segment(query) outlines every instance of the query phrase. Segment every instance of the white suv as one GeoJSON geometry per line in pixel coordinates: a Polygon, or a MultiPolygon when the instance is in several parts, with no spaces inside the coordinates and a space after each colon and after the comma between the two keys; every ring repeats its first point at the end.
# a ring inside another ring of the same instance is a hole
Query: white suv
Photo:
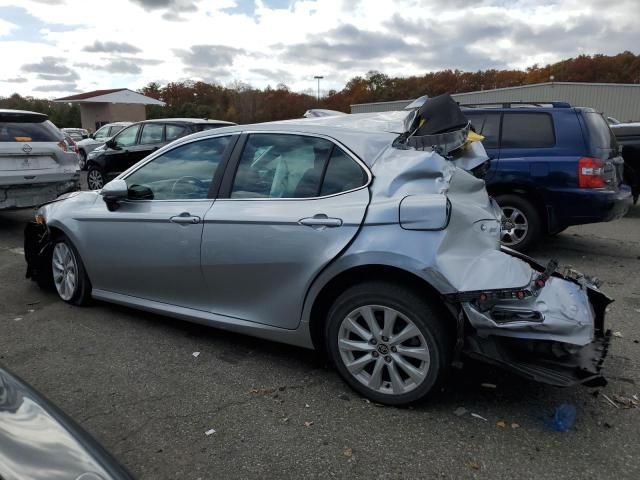
{"type": "Polygon", "coordinates": [[[62,194],[79,188],[79,173],[77,169],[78,162],[75,152],[68,150],[62,133],[44,114],[25,111],[0,109],[0,210],[31,207],[50,201],[62,194]]]}

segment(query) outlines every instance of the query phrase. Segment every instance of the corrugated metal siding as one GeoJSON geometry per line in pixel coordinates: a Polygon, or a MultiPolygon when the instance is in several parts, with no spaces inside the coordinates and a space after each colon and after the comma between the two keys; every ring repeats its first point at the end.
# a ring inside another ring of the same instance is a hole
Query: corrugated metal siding
{"type": "MultiPolygon", "coordinates": [[[[532,85],[451,95],[461,104],[514,101],[535,102],[565,101],[574,106],[591,107],[621,121],[640,121],[640,85],[555,83],[545,83],[532,85]]],[[[375,112],[379,111],[400,110],[410,103],[410,101],[399,101],[352,105],[351,109],[352,113],[375,112]]]]}

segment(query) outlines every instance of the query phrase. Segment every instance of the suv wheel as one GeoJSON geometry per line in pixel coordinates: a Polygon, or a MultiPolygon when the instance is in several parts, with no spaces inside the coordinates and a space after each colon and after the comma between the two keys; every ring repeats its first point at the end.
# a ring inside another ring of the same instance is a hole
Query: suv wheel
{"type": "Polygon", "coordinates": [[[98,169],[95,165],[91,165],[88,170],[87,177],[88,188],[91,190],[97,190],[102,189],[105,183],[105,179],[103,174],[100,169],[98,169]]]}
{"type": "Polygon", "coordinates": [[[541,222],[540,217],[536,209],[531,202],[521,196],[508,194],[494,197],[501,208],[502,212],[501,235],[501,244],[519,251],[524,251],[531,247],[538,239],[541,234],[541,222]]]}
{"type": "Polygon", "coordinates": [[[83,265],[75,248],[67,238],[63,236],[55,240],[51,257],[51,264],[53,283],[60,298],[65,302],[80,305],[87,304],[90,298],[91,286],[83,265]]]}
{"type": "Polygon", "coordinates": [[[369,282],[349,289],[338,298],[329,311],[325,337],[327,350],[340,375],[354,390],[376,402],[389,405],[404,405],[422,400],[441,381],[448,366],[451,353],[446,326],[441,312],[424,299],[424,295],[418,295],[407,289],[393,284],[381,282],[369,282]]]}

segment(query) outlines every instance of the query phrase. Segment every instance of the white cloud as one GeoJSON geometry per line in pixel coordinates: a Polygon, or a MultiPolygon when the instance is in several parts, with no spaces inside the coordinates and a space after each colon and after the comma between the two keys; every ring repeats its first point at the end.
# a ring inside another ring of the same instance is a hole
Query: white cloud
{"type": "Polygon", "coordinates": [[[636,49],[640,39],[636,26],[640,20],[640,12],[634,0],[513,0],[477,0],[472,11],[465,0],[291,0],[286,8],[273,8],[274,0],[171,0],[110,0],[106,9],[103,2],[82,0],[48,1],[24,0],[16,7],[16,0],[0,0],[0,16],[3,7],[23,8],[40,22],[41,41],[19,35],[27,26],[14,25],[9,18],[0,21],[0,49],[3,53],[3,78],[25,77],[29,81],[17,84],[0,83],[0,95],[8,95],[17,90],[24,94],[46,91],[47,81],[61,89],[64,82],[39,78],[37,72],[23,72],[23,64],[40,64],[44,57],[62,57],[65,65],[78,74],[75,84],[79,90],[119,87],[139,88],[151,81],[174,81],[200,78],[225,83],[236,80],[262,87],[285,81],[294,90],[315,89],[314,75],[324,75],[322,89],[340,89],[348,79],[374,69],[393,75],[411,75],[442,68],[473,69],[499,67],[523,68],[534,63],[545,63],[584,53],[612,53],[636,49]],[[91,12],[100,14],[72,15],[68,12],[91,12]]]}
{"type": "Polygon", "coordinates": [[[6,36],[7,35],[17,28],[17,26],[16,25],[1,18],[0,19],[0,37],[6,36]]]}

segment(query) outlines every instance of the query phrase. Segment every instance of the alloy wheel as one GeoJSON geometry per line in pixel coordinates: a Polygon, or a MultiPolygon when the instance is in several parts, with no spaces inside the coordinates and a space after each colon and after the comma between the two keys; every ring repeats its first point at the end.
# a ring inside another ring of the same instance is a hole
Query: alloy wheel
{"type": "Polygon", "coordinates": [[[96,170],[97,169],[93,169],[88,172],[87,178],[87,182],[90,190],[96,190],[101,189],[104,185],[104,181],[103,176],[100,171],[96,170]]]}
{"type": "Polygon", "coordinates": [[[54,284],[59,295],[63,300],[68,301],[73,297],[76,291],[78,279],[78,267],[76,259],[69,246],[63,242],[59,242],[54,246],[52,257],[52,267],[54,284]]]}
{"type": "Polygon", "coordinates": [[[407,393],[417,388],[426,379],[430,366],[430,351],[423,335],[418,327],[409,318],[393,308],[376,305],[367,305],[358,308],[350,313],[341,323],[338,334],[338,349],[345,367],[354,378],[370,389],[380,393],[398,395],[407,393]]]}
{"type": "Polygon", "coordinates": [[[503,245],[510,246],[516,245],[522,242],[526,236],[529,230],[529,223],[527,218],[523,212],[517,208],[510,206],[503,206],[502,209],[501,234],[501,241],[503,245]]]}

